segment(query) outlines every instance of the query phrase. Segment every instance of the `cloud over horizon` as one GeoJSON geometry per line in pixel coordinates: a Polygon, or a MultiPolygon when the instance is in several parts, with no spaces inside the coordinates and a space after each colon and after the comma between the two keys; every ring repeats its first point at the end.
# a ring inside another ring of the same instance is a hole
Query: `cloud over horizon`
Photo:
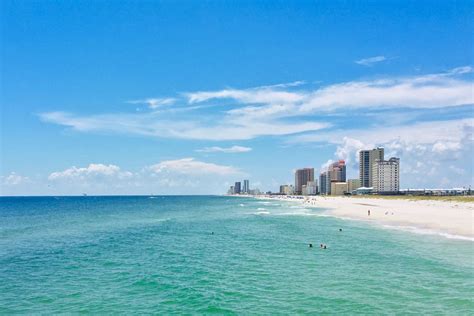
{"type": "Polygon", "coordinates": [[[109,165],[92,163],[85,167],[80,167],[80,168],[73,166],[70,168],[64,170],[51,173],[47,179],[51,181],[62,180],[93,179],[97,177],[108,177],[127,178],[133,176],[132,172],[125,171],[121,171],[120,167],[110,164],[109,165]]]}
{"type": "Polygon", "coordinates": [[[196,160],[193,158],[183,158],[181,159],[173,160],[169,160],[163,161],[157,164],[147,167],[147,169],[157,174],[169,172],[187,175],[216,175],[221,176],[236,175],[243,174],[240,170],[231,166],[219,165],[217,164],[204,162],[196,160]]]}

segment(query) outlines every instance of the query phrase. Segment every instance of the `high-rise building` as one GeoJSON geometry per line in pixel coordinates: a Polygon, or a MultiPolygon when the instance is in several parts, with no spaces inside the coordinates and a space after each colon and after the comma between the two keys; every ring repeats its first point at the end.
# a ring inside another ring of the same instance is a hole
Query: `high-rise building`
{"type": "Polygon", "coordinates": [[[300,169],[296,170],[295,175],[295,193],[301,195],[302,193],[302,186],[307,184],[309,182],[313,182],[314,180],[314,168],[303,168],[305,169],[300,169]]]}
{"type": "Polygon", "coordinates": [[[234,194],[234,186],[230,186],[229,190],[228,191],[229,196],[230,195],[234,194]]]}
{"type": "Polygon", "coordinates": [[[371,150],[361,150],[359,153],[359,175],[360,183],[361,187],[372,187],[373,185],[372,167],[376,159],[377,160],[384,160],[384,147],[378,147],[371,150]]]}
{"type": "Polygon", "coordinates": [[[331,194],[332,187],[331,183],[336,182],[346,182],[346,166],[344,160],[339,160],[329,165],[326,171],[322,172],[320,175],[320,194],[327,195],[331,194]]]}
{"type": "Polygon", "coordinates": [[[248,194],[250,190],[249,185],[249,180],[244,180],[243,183],[243,193],[248,194]]]}
{"type": "Polygon", "coordinates": [[[241,182],[235,182],[234,189],[234,194],[240,194],[241,192],[241,182]]]}
{"type": "Polygon", "coordinates": [[[345,182],[346,180],[346,167],[345,162],[344,160],[340,160],[338,161],[333,163],[329,166],[328,170],[330,173],[330,178],[331,182],[345,182]]]}
{"type": "Polygon", "coordinates": [[[373,192],[382,193],[394,193],[399,191],[399,176],[400,172],[399,163],[400,162],[399,158],[392,157],[388,160],[381,160],[377,159],[374,163],[372,168],[373,182],[373,192]]]}
{"type": "Polygon", "coordinates": [[[319,193],[323,195],[329,194],[328,193],[328,179],[329,179],[328,175],[328,171],[323,171],[325,172],[320,173],[319,182],[320,183],[319,188],[319,193]]]}

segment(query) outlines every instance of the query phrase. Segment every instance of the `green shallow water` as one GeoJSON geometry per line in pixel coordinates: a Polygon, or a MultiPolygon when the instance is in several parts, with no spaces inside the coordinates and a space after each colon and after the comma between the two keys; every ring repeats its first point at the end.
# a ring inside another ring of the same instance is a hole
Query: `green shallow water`
{"type": "Polygon", "coordinates": [[[236,314],[437,314],[469,315],[474,309],[474,242],[380,228],[363,223],[322,216],[323,210],[311,209],[288,203],[229,197],[50,197],[46,198],[0,198],[0,313],[81,313],[236,314]],[[320,242],[329,245],[325,251],[319,248],[320,242]],[[307,248],[311,241],[315,248],[307,248]]]}

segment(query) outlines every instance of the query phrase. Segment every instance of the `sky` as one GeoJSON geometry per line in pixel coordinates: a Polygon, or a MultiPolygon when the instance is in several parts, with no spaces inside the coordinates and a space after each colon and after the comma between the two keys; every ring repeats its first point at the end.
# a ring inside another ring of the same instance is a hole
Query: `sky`
{"type": "Polygon", "coordinates": [[[357,151],[378,146],[385,146],[386,158],[400,157],[401,188],[441,188],[473,186],[473,90],[473,31],[474,11],[471,1],[209,1],[6,1],[1,1],[1,91],[0,195],[150,194],[223,194],[234,181],[249,179],[251,188],[277,191],[280,184],[294,183],[294,169],[314,166],[316,175],[332,161],[346,159],[348,178],[358,178],[357,151]]]}

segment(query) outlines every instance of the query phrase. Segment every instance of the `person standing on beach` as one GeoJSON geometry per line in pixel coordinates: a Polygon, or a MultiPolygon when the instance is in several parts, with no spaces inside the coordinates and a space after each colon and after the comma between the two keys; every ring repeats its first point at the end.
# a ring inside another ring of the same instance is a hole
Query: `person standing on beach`
{"type": "Polygon", "coordinates": [[[370,216],[370,210],[368,210],[368,216],[370,216]]]}

